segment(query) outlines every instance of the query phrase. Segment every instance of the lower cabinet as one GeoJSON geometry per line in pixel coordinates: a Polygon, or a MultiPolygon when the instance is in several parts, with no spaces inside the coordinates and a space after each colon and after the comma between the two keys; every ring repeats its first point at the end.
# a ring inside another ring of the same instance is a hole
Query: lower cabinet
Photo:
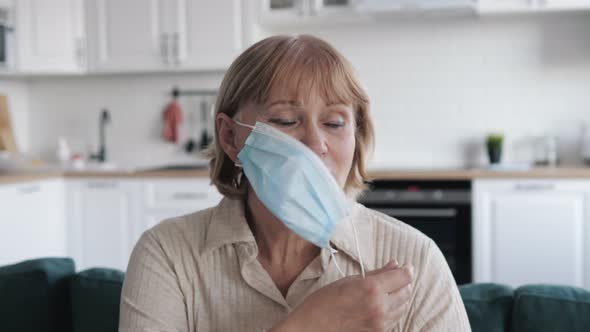
{"type": "Polygon", "coordinates": [[[165,219],[193,212],[216,205],[222,196],[209,184],[209,180],[204,178],[180,179],[76,179],[67,181],[68,231],[68,251],[75,260],[78,270],[93,267],[107,267],[125,270],[131,253],[137,241],[143,232],[165,219]]]}
{"type": "Polygon", "coordinates": [[[66,243],[66,225],[64,215],[63,193],[64,187],[61,179],[51,179],[15,184],[8,184],[0,186],[0,265],[6,265],[29,259],[48,256],[65,256],[67,252],[66,243]]]}
{"type": "Polygon", "coordinates": [[[138,205],[136,201],[138,194],[138,183],[131,180],[109,179],[85,179],[67,180],[67,193],[66,202],[68,209],[67,221],[68,225],[68,249],[71,257],[75,260],[77,269],[81,270],[92,267],[107,267],[125,270],[131,249],[130,239],[133,233],[132,221],[137,219],[138,211],[138,205]]]}
{"type": "Polygon", "coordinates": [[[493,282],[507,284],[516,287],[524,284],[541,283],[562,284],[590,288],[590,180],[485,180],[474,180],[473,189],[473,236],[474,282],[493,282]]]}

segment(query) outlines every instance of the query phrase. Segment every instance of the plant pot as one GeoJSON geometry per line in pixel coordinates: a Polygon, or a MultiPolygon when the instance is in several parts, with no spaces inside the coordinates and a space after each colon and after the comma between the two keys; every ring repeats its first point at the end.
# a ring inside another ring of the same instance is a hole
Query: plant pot
{"type": "Polygon", "coordinates": [[[489,160],[491,164],[496,164],[500,163],[501,159],[502,151],[502,146],[496,145],[492,145],[488,144],[487,147],[487,151],[489,160]]]}

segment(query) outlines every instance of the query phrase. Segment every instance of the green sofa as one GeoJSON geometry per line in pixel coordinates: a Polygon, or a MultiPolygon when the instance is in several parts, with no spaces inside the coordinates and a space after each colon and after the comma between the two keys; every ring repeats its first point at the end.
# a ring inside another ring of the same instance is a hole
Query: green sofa
{"type": "MultiPolygon", "coordinates": [[[[52,331],[69,332],[115,332],[118,328],[120,294],[125,273],[116,270],[96,268],[76,273],[74,262],[68,258],[43,258],[0,267],[0,331],[7,332],[18,331],[29,332],[52,331]]],[[[491,284],[470,284],[459,287],[473,331],[533,331],[537,332],[550,331],[590,331],[590,291],[573,287],[542,285],[528,285],[515,289],[503,285],[491,284]]]]}

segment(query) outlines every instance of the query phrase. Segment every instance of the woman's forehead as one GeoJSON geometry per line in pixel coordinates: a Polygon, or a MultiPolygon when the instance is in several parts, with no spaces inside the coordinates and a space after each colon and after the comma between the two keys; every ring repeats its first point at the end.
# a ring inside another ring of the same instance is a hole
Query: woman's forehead
{"type": "Polygon", "coordinates": [[[261,100],[261,104],[267,108],[275,106],[287,106],[302,107],[308,105],[319,103],[323,105],[328,106],[339,104],[351,105],[353,103],[347,98],[343,98],[342,94],[338,94],[337,92],[331,89],[321,89],[317,86],[307,87],[300,86],[299,88],[289,87],[283,87],[272,89],[265,100],[261,100]]]}

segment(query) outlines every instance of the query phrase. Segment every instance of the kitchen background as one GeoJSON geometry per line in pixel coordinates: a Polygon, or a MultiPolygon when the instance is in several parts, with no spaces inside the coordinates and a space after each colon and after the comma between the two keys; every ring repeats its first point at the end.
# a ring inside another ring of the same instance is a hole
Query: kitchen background
{"type": "Polygon", "coordinates": [[[178,100],[185,117],[177,144],[163,139],[163,113],[171,101],[173,87],[185,92],[215,92],[230,62],[249,45],[269,35],[310,33],[328,40],[354,64],[370,95],[377,134],[375,156],[368,168],[377,181],[361,203],[403,220],[433,238],[442,251],[458,283],[495,282],[516,286],[538,282],[590,287],[590,169],[584,159],[590,159],[590,87],[590,2],[583,0],[262,0],[258,1],[150,0],[1,0],[0,9],[0,47],[0,62],[8,63],[0,72],[0,94],[7,96],[15,139],[25,159],[41,161],[7,165],[13,155],[0,152],[0,265],[47,255],[73,257],[79,270],[99,266],[125,270],[131,250],[142,232],[165,219],[215,205],[220,198],[203,168],[178,170],[178,166],[204,165],[203,155],[183,152],[189,138],[200,144],[202,130],[212,131],[212,119],[202,120],[213,104],[211,96],[181,95],[178,100]],[[106,108],[111,118],[105,125],[106,163],[87,163],[87,168],[56,168],[58,152],[82,154],[82,160],[99,150],[99,118],[106,108]],[[485,140],[491,132],[504,134],[503,162],[490,169],[485,140]],[[529,167],[539,159],[547,161],[556,153],[560,167],[529,167]],[[539,257],[549,257],[551,270],[539,257]],[[63,137],[70,149],[57,144],[63,137]],[[108,247],[98,239],[110,238],[108,247]],[[433,8],[439,2],[450,7],[433,8]]]}
{"type": "MultiPolygon", "coordinates": [[[[372,102],[372,111],[376,120],[377,143],[372,168],[447,168],[485,166],[487,162],[484,145],[485,134],[499,130],[506,136],[505,161],[517,163],[533,162],[536,138],[545,135],[557,135],[560,158],[568,165],[581,164],[580,147],[583,124],[590,124],[590,40],[590,15],[582,12],[528,15],[506,15],[477,17],[473,15],[445,16],[387,17],[360,23],[324,24],[244,28],[245,46],[265,36],[280,33],[309,33],[323,37],[334,45],[353,62],[368,89],[372,102]]],[[[123,167],[191,161],[181,148],[161,140],[162,111],[170,99],[170,91],[174,85],[188,89],[216,89],[222,77],[223,71],[182,73],[100,74],[40,77],[1,80],[0,87],[9,97],[14,114],[17,139],[22,149],[46,159],[54,159],[58,138],[63,136],[87,150],[96,151],[99,111],[106,107],[112,113],[112,123],[107,129],[107,144],[110,159],[123,167]]],[[[199,110],[199,98],[180,98],[184,111],[199,110]]],[[[215,29],[211,29],[205,38],[215,38],[215,29]]],[[[252,19],[243,19],[241,25],[253,24],[252,19]]],[[[188,125],[185,121],[183,134],[188,135],[188,125]]]]}

